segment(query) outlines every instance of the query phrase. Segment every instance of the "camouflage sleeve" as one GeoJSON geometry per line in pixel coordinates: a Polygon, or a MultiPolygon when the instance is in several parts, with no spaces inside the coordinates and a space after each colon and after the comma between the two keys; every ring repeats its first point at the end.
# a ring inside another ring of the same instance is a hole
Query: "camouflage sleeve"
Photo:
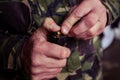
{"type": "Polygon", "coordinates": [[[110,24],[114,22],[120,15],[120,0],[101,0],[106,7],[107,8],[108,18],[108,24],[110,24]]]}
{"type": "Polygon", "coordinates": [[[4,72],[8,70],[11,70],[17,72],[15,71],[20,70],[21,64],[20,59],[20,55],[23,44],[26,37],[27,36],[17,35],[13,35],[1,34],[0,32],[0,72],[4,72]]]}
{"type": "MultiPolygon", "coordinates": [[[[1,74],[5,76],[9,75],[13,75],[15,76],[19,74],[22,74],[22,70],[21,65],[20,55],[24,42],[29,35],[27,32],[31,31],[28,28],[30,23],[30,19],[29,15],[30,13],[28,8],[25,4],[25,3],[20,2],[16,0],[15,2],[15,0],[11,1],[7,0],[3,0],[1,1],[0,2],[0,77],[1,75],[1,74]]],[[[22,78],[21,80],[23,80],[22,78]]]]}

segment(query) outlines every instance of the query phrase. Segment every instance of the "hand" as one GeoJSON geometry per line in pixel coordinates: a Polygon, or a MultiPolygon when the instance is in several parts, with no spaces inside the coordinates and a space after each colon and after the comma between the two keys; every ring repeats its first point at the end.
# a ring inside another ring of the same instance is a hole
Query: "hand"
{"type": "Polygon", "coordinates": [[[62,30],[61,30],[63,34],[73,37],[80,39],[89,39],[95,36],[100,34],[103,30],[106,24],[107,19],[106,16],[106,9],[102,3],[101,4],[100,0],[83,0],[81,4],[77,6],[73,7],[75,8],[71,10],[73,11],[69,11],[72,13],[69,13],[68,17],[65,19],[62,25],[62,30]]]}
{"type": "Polygon", "coordinates": [[[57,25],[51,18],[46,18],[42,26],[41,27],[43,28],[40,28],[35,32],[34,33],[31,37],[25,44],[23,48],[22,57],[23,64],[25,68],[25,69],[27,72],[29,68],[29,72],[31,76],[32,80],[45,80],[50,79],[54,77],[56,77],[56,76],[62,69],[66,64],[66,60],[69,56],[70,54],[70,50],[67,48],[60,46],[56,44],[51,43],[47,41],[47,36],[46,36],[48,31],[52,31],[55,32],[60,30],[60,27],[58,26],[57,25]]]}

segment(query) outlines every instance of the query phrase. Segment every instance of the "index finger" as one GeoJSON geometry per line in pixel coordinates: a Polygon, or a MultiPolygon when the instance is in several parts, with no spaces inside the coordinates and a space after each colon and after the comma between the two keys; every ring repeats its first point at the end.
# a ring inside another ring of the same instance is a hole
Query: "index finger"
{"type": "Polygon", "coordinates": [[[44,51],[44,53],[47,57],[51,57],[60,59],[64,59],[69,57],[70,55],[70,50],[68,48],[60,46],[56,44],[48,42],[45,42],[43,46],[42,44],[42,49],[41,49],[43,53],[44,51]]]}
{"type": "Polygon", "coordinates": [[[66,35],[67,35],[74,24],[78,22],[76,21],[80,21],[79,20],[90,12],[92,8],[91,4],[90,3],[89,5],[87,1],[83,1],[76,9],[72,11],[72,12],[65,20],[62,25],[62,27],[61,32],[66,35]]]}

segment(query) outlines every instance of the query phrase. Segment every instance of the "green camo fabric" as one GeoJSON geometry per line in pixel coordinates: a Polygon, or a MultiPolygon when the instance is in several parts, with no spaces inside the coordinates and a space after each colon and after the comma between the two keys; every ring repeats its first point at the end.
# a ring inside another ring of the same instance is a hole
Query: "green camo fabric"
{"type": "MultiPolygon", "coordinates": [[[[24,28],[18,29],[16,29],[16,26],[12,25],[11,28],[12,29],[5,28],[7,29],[0,28],[0,70],[6,70],[8,69],[19,72],[24,75],[24,73],[20,71],[22,71],[20,56],[21,49],[23,45],[25,39],[28,39],[31,34],[42,24],[43,20],[47,17],[51,17],[55,20],[58,25],[61,25],[62,22],[72,6],[80,4],[81,0],[1,0],[0,3],[0,18],[2,23],[0,23],[0,27],[2,27],[11,25],[11,24],[3,25],[4,17],[2,17],[1,13],[7,12],[2,9],[2,7],[4,7],[7,9],[9,9],[4,6],[11,4],[15,4],[11,6],[13,6],[16,4],[21,5],[19,6],[25,9],[20,11],[25,11],[25,13],[23,14],[27,14],[28,18],[27,19],[24,15],[23,17],[27,22],[19,23],[24,25],[21,26],[27,26],[24,32],[24,28]],[[15,30],[16,30],[15,34],[11,29],[15,30]],[[19,30],[21,30],[22,31],[18,33],[19,30]]],[[[84,40],[79,40],[68,38],[66,39],[68,40],[62,43],[56,42],[55,43],[68,47],[71,51],[71,55],[68,59],[68,61],[66,67],[64,67],[62,72],[55,78],[52,80],[101,80],[101,73],[100,61],[102,54],[102,50],[100,47],[99,42],[99,38],[97,37],[94,38],[90,40],[88,40],[82,41],[84,40]]],[[[114,22],[120,15],[120,4],[119,0],[101,0],[102,2],[106,7],[108,11],[108,24],[110,24],[114,22]]],[[[58,39],[62,41],[64,39],[62,38],[58,39]]],[[[17,73],[17,77],[22,75],[18,75],[17,73]]],[[[14,20],[13,21],[13,23],[16,23],[14,20]]],[[[11,23],[12,23],[12,19],[11,18],[11,23]]],[[[20,9],[16,9],[14,10],[18,10],[20,9]]],[[[13,14],[10,15],[14,16],[13,14]]],[[[11,5],[7,6],[9,7],[11,5]]]]}

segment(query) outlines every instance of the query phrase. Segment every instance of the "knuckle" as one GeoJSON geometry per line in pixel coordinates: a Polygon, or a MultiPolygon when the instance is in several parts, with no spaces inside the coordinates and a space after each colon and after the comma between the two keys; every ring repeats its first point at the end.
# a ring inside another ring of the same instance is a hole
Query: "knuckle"
{"type": "Polygon", "coordinates": [[[95,23],[96,22],[92,19],[94,18],[91,18],[90,16],[84,19],[84,21],[85,25],[89,27],[92,27],[95,23]]]}
{"type": "Polygon", "coordinates": [[[44,62],[34,58],[33,60],[32,58],[32,64],[31,62],[32,66],[45,66],[44,62]]]}

